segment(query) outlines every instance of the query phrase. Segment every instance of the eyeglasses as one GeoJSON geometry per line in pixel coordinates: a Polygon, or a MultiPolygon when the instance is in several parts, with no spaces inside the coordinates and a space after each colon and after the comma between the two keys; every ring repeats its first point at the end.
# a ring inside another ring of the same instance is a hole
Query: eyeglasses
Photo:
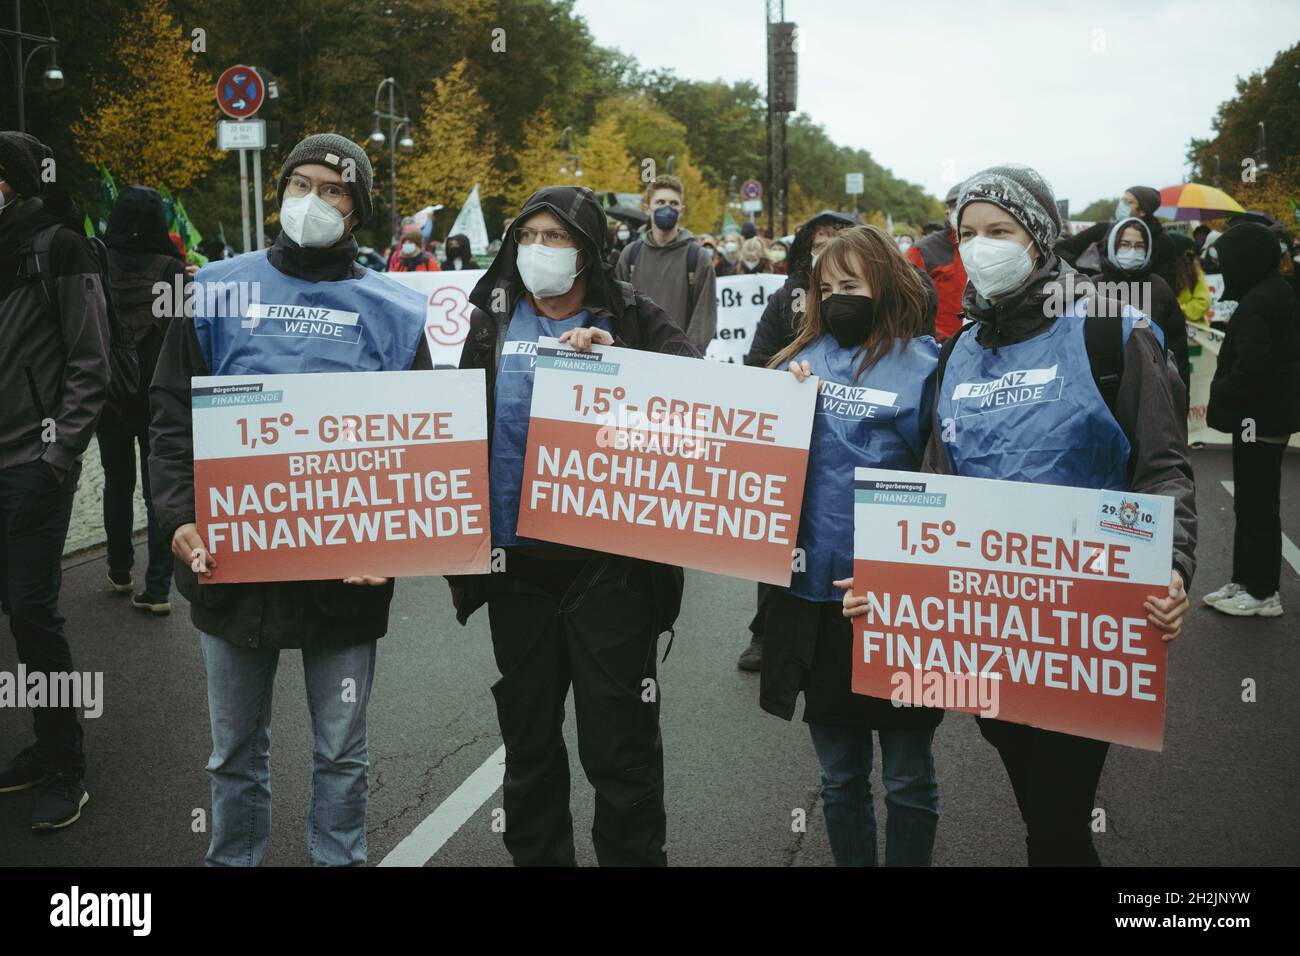
{"type": "Polygon", "coordinates": [[[546,247],[568,247],[574,244],[571,234],[564,230],[537,230],[526,227],[518,227],[512,230],[512,236],[519,245],[530,245],[540,240],[546,247]]]}
{"type": "MultiPolygon", "coordinates": [[[[329,205],[336,207],[344,204],[349,198],[349,192],[343,184],[326,182],[321,184],[316,190],[318,196],[329,205]]],[[[300,175],[295,174],[290,176],[286,189],[286,194],[295,198],[304,197],[314,190],[312,181],[300,175]]]]}

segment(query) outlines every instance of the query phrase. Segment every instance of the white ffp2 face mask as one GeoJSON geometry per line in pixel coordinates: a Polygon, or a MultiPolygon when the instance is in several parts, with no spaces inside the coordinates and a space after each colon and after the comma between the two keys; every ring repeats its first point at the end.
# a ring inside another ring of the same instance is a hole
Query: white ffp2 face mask
{"type": "Polygon", "coordinates": [[[982,236],[973,236],[960,244],[960,253],[965,270],[977,292],[986,299],[1006,293],[1015,289],[1029,277],[1033,268],[1033,259],[1029,248],[1014,240],[995,239],[982,236]]]}
{"type": "Polygon", "coordinates": [[[345,229],[344,218],[339,211],[322,200],[313,192],[301,197],[292,197],[284,200],[281,206],[281,222],[284,230],[299,246],[319,248],[331,246],[343,236],[345,229]]]}
{"type": "Polygon", "coordinates": [[[539,243],[519,246],[516,261],[520,276],[526,288],[537,298],[548,298],[563,295],[570,291],[578,273],[576,266],[578,250],[574,248],[562,248],[548,247],[539,243]]]}
{"type": "Polygon", "coordinates": [[[1114,256],[1115,263],[1121,270],[1132,271],[1141,268],[1146,262],[1147,255],[1145,251],[1134,249],[1123,249],[1116,252],[1114,256]]]}

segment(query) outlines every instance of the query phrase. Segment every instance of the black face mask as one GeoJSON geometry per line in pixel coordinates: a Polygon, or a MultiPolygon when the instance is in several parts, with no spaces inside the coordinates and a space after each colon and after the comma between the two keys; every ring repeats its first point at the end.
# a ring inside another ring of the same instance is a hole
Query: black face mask
{"type": "Polygon", "coordinates": [[[834,336],[840,347],[848,348],[860,345],[866,341],[873,323],[874,301],[868,296],[841,294],[832,294],[821,299],[821,315],[823,327],[834,336]]]}

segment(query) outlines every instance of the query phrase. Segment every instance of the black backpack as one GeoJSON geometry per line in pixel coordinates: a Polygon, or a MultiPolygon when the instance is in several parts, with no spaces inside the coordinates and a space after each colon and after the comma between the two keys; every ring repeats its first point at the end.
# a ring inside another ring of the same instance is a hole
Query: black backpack
{"type": "MultiPolygon", "coordinates": [[[[688,309],[692,312],[695,306],[695,275],[701,248],[698,242],[692,239],[687,248],[688,309]]],[[[637,259],[644,244],[644,240],[638,239],[631,243],[628,251],[629,283],[633,278],[637,259]]]]}
{"type": "MultiPolygon", "coordinates": [[[[138,403],[141,387],[141,365],[134,336],[120,324],[111,299],[106,248],[99,237],[80,237],[87,245],[98,266],[106,305],[109,333],[109,378],[107,405],[118,414],[125,414],[138,403]]],[[[49,260],[49,251],[55,234],[65,226],[54,224],[39,231],[33,236],[29,250],[24,256],[19,278],[39,283],[46,311],[57,322],[57,292],[49,260]]]]}

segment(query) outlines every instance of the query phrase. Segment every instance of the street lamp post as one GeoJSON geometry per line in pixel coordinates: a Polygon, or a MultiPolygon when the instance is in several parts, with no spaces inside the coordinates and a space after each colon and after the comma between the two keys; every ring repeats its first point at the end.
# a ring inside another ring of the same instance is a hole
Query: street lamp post
{"type": "Polygon", "coordinates": [[[17,97],[17,129],[25,132],[25,74],[32,57],[42,49],[48,48],[50,60],[43,76],[43,83],[46,89],[53,91],[61,89],[63,85],[63,74],[57,63],[57,40],[52,34],[52,21],[47,7],[43,4],[50,27],[50,35],[44,36],[24,32],[22,28],[21,0],[14,0],[14,29],[0,29],[0,36],[13,37],[16,42],[11,66],[14,72],[17,97]],[[37,44],[24,57],[23,40],[33,41],[37,44]]]}
{"type": "Polygon", "coordinates": [[[1256,163],[1256,170],[1259,172],[1266,172],[1269,168],[1266,156],[1265,124],[1262,120],[1258,122],[1258,143],[1255,155],[1256,163]]]}
{"type": "Polygon", "coordinates": [[[396,84],[394,77],[386,77],[377,88],[374,100],[375,129],[370,136],[371,141],[380,146],[387,139],[390,147],[389,203],[390,207],[390,241],[396,241],[398,219],[395,189],[396,179],[396,150],[399,144],[404,150],[413,148],[414,142],[409,133],[411,122],[406,112],[406,105],[402,94],[403,114],[399,115],[395,112],[396,84]],[[385,87],[388,87],[388,108],[386,112],[381,110],[379,105],[380,97],[385,87]],[[383,133],[381,121],[388,121],[388,134],[383,133]],[[398,137],[405,130],[405,134],[398,137]]]}

